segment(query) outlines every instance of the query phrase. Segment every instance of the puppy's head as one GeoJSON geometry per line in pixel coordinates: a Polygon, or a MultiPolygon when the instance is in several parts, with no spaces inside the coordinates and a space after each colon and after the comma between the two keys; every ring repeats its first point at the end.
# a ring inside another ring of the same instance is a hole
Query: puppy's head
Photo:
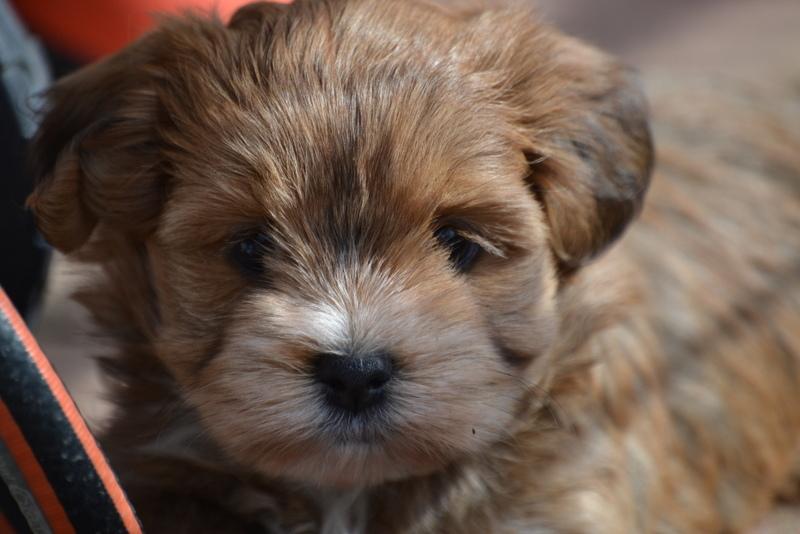
{"type": "Polygon", "coordinates": [[[433,471],[502,439],[528,401],[542,367],[530,363],[544,358],[559,328],[556,304],[559,282],[618,238],[639,207],[649,178],[651,152],[643,100],[627,72],[602,54],[539,26],[530,14],[515,12],[455,14],[407,2],[333,0],[280,6],[257,4],[242,9],[227,27],[214,20],[187,19],[171,21],[115,57],[74,74],[56,85],[35,148],[41,182],[30,201],[45,235],[64,252],[89,247],[105,234],[146,249],[151,275],[150,287],[160,314],[155,349],[214,438],[232,458],[257,472],[325,484],[369,484],[433,471]]]}

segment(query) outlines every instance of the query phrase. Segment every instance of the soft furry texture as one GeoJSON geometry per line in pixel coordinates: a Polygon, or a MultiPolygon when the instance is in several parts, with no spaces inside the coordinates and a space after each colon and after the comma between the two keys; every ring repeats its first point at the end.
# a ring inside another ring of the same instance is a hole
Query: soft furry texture
{"type": "Polygon", "coordinates": [[[631,73],[603,54],[539,24],[535,15],[515,10],[449,10],[420,1],[329,0],[245,6],[228,25],[194,16],[170,21],[121,53],[57,83],[34,148],[40,184],[29,202],[51,243],[103,268],[104,279],[81,296],[101,327],[119,343],[119,354],[105,359],[119,409],[105,435],[106,447],[149,532],[398,532],[738,532],[758,518],[787,478],[800,441],[800,178],[798,114],[787,95],[773,96],[738,129],[742,106],[699,93],[675,102],[661,126],[660,163],[642,219],[609,251],[642,206],[653,159],[645,100],[631,73]],[[366,353],[391,350],[397,369],[385,408],[369,417],[341,417],[327,408],[310,372],[317,353],[366,353]],[[245,277],[230,261],[230,250],[241,236],[257,229],[271,238],[260,277],[245,277]],[[469,273],[455,272],[433,232],[450,224],[483,248],[469,273]]]}

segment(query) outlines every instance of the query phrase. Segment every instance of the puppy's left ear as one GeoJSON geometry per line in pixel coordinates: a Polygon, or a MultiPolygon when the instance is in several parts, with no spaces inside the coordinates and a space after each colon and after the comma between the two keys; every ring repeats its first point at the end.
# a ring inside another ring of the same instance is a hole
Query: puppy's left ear
{"type": "Polygon", "coordinates": [[[41,232],[52,245],[66,253],[78,250],[88,239],[99,221],[130,232],[151,227],[160,207],[161,197],[157,176],[158,150],[154,132],[158,102],[146,69],[161,39],[161,31],[156,31],[109,58],[84,68],[58,81],[47,93],[47,102],[40,127],[31,147],[32,164],[37,185],[28,202],[41,232]]]}
{"type": "Polygon", "coordinates": [[[648,121],[648,107],[635,73],[594,48],[545,28],[528,28],[528,38],[508,57],[513,81],[510,98],[521,131],[523,148],[530,165],[529,186],[544,208],[550,229],[551,246],[562,273],[572,272],[598,255],[619,237],[640,210],[650,179],[653,161],[653,150],[648,121]]]}

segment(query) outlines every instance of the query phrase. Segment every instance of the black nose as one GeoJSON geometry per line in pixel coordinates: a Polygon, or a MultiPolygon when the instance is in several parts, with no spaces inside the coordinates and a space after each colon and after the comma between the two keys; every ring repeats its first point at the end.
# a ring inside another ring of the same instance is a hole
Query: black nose
{"type": "Polygon", "coordinates": [[[318,354],[315,365],[315,378],[325,387],[327,401],[334,406],[356,413],[363,411],[380,403],[385,398],[385,386],[392,376],[392,364],[391,357],[385,353],[373,354],[364,356],[329,354],[318,354]]]}

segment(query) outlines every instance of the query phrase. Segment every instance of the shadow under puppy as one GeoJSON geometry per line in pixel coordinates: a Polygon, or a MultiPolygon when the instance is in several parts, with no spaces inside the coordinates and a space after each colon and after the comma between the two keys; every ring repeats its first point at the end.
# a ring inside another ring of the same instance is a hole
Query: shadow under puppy
{"type": "Polygon", "coordinates": [[[800,439],[800,289],[800,215],[796,124],[768,111],[751,121],[733,160],[715,150],[691,123],[665,132],[664,162],[642,218],[619,244],[601,256],[639,212],[650,180],[653,156],[645,101],[631,73],[603,54],[538,23],[534,15],[516,10],[451,11],[419,1],[300,1],[288,6],[255,4],[242,8],[228,25],[194,16],[172,20],[112,58],[80,71],[55,85],[33,150],[40,182],[29,202],[49,242],[73,257],[102,265],[104,276],[79,296],[120,351],[104,360],[118,408],[102,441],[148,532],[461,532],[737,532],[756,521],[787,477],[800,439]],[[768,140],[783,156],[758,158],[768,140]]]}

